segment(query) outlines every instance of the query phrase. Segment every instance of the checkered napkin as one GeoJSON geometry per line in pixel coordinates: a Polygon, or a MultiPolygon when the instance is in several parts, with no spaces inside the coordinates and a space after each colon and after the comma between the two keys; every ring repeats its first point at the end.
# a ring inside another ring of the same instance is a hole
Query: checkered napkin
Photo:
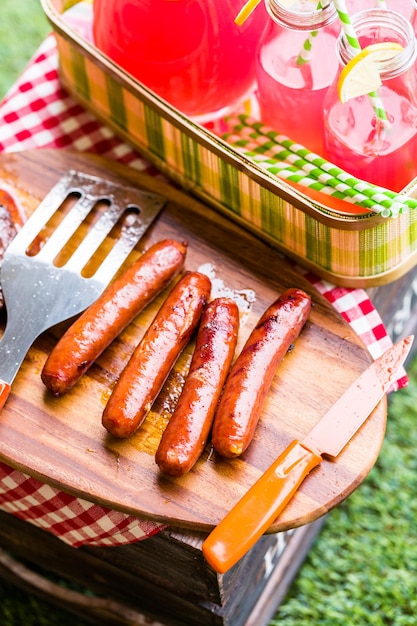
{"type": "MultiPolygon", "coordinates": [[[[43,43],[20,78],[9,91],[0,107],[0,150],[8,152],[41,148],[65,148],[77,151],[96,153],[152,175],[162,176],[156,169],[74,101],[60,85],[57,72],[58,61],[54,36],[50,35],[43,43]]],[[[73,546],[90,545],[113,546],[137,541],[151,536],[161,530],[164,526],[111,510],[65,493],[42,483],[31,477],[0,463],[0,509],[48,531],[73,546]]],[[[374,358],[383,353],[392,343],[376,310],[364,290],[339,288],[299,268],[305,277],[337,310],[351,326],[363,341],[374,358]]],[[[407,383],[407,376],[402,372],[394,388],[404,387],[407,383]]]]}
{"type": "Polygon", "coordinates": [[[0,509],[48,531],[73,547],[78,547],[86,544],[100,546],[113,546],[145,539],[157,533],[163,526],[96,505],[83,499],[75,497],[40,482],[0,462],[0,509]]]}

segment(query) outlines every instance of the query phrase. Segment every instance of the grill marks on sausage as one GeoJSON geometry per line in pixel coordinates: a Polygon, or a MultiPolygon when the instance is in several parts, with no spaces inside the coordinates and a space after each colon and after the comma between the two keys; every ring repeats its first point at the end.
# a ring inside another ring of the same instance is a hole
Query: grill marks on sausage
{"type": "Polygon", "coordinates": [[[183,268],[188,244],[167,239],[153,245],[117,279],[113,282],[93,304],[74,322],[62,337],[51,352],[43,368],[41,376],[46,387],[55,395],[60,395],[72,388],[110,344],[127,326],[178,274],[183,268]]]}
{"type": "MultiPolygon", "coordinates": [[[[15,224],[13,220],[10,212],[6,206],[0,203],[0,268],[1,268],[5,252],[7,248],[15,236],[17,232],[15,224]]],[[[0,285],[0,309],[4,308],[4,300],[3,293],[0,285]]]]}
{"type": "MultiPolygon", "coordinates": [[[[277,368],[287,352],[292,349],[310,313],[311,297],[298,288],[287,289],[261,316],[233,365],[239,325],[238,305],[228,297],[219,297],[209,302],[212,281],[203,273],[187,271],[170,292],[137,346],[115,385],[102,415],[102,424],[113,437],[126,438],[132,435],[144,421],[179,356],[198,328],[196,344],[191,363],[179,399],[160,441],[155,460],[161,471],[175,477],[182,476],[192,468],[202,453],[210,436],[215,452],[227,458],[233,458],[242,454],[251,442],[277,368]]],[[[42,381],[56,396],[70,389],[115,337],[183,268],[187,245],[170,240],[158,243],[141,256],[142,269],[133,280],[132,272],[128,279],[124,275],[114,282],[97,302],[98,308],[90,307],[67,331],[50,354],[42,373],[42,381]],[[132,295],[124,297],[135,282],[142,284],[134,298],[134,308],[126,315],[126,302],[132,295]],[[158,255],[162,248],[164,256],[164,263],[158,255]]]]}
{"type": "Polygon", "coordinates": [[[207,306],[203,314],[198,331],[195,348],[189,370],[177,405],[162,436],[155,458],[160,469],[167,474],[174,476],[182,476],[192,468],[202,453],[209,437],[216,407],[235,352],[238,334],[239,318],[239,311],[235,302],[228,298],[219,297],[211,301],[207,306]]]}
{"type": "Polygon", "coordinates": [[[133,353],[117,382],[103,412],[102,423],[112,436],[123,438],[131,436],[143,422],[177,359],[197,327],[210,295],[211,283],[207,276],[198,272],[186,272],[170,293],[133,353]]]}
{"type": "Polygon", "coordinates": [[[212,438],[213,447],[222,457],[233,458],[242,454],[251,442],[267,395],[278,367],[288,350],[300,333],[308,317],[311,307],[311,298],[301,290],[293,288],[283,293],[265,312],[253,330],[231,369],[214,419],[212,438]]]}

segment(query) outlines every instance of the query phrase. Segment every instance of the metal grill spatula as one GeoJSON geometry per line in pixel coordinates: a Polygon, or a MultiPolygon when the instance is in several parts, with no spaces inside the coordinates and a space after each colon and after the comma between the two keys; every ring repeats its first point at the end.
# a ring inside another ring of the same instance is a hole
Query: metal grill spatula
{"type": "Polygon", "coordinates": [[[6,250],[1,271],[1,281],[7,313],[7,324],[0,342],[0,411],[8,397],[12,383],[32,343],[45,330],[80,313],[96,300],[117,272],[164,205],[167,199],[155,194],[120,185],[80,173],[69,172],[53,188],[25,224],[6,250]]]}

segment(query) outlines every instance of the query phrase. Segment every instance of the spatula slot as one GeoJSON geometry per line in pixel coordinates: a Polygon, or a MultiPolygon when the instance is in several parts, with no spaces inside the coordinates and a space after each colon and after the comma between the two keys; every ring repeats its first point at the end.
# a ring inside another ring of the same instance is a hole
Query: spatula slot
{"type": "Polygon", "coordinates": [[[58,268],[67,267],[73,271],[81,273],[86,278],[93,276],[98,268],[109,254],[117,241],[125,252],[134,248],[143,230],[142,212],[139,206],[131,203],[124,207],[123,202],[112,196],[104,197],[95,197],[90,193],[71,191],[61,203],[29,245],[26,251],[27,255],[46,260],[58,268]]]}
{"type": "Polygon", "coordinates": [[[70,212],[80,199],[82,195],[80,191],[71,191],[57,207],[56,210],[45,224],[35,236],[33,240],[26,249],[26,255],[31,257],[37,255],[54,232],[61,223],[66,215],[70,212]]]}
{"type": "MultiPolygon", "coordinates": [[[[109,232],[107,237],[105,237],[94,251],[92,247],[92,237],[86,241],[90,246],[91,256],[87,261],[81,271],[82,275],[86,278],[93,276],[102,263],[104,259],[108,257],[110,253],[114,248],[116,242],[126,250],[131,249],[132,251],[120,268],[119,272],[123,271],[124,267],[132,262],[132,254],[137,256],[138,252],[134,250],[138,242],[143,226],[140,217],[141,211],[139,207],[132,205],[126,207],[109,232]]],[[[80,247],[79,245],[76,253],[79,253],[80,247]]]]}
{"type": "MultiPolygon", "coordinates": [[[[106,236],[105,224],[100,225],[100,222],[110,209],[111,205],[111,200],[104,198],[92,203],[90,210],[68,240],[63,245],[61,249],[55,257],[53,262],[56,267],[62,267],[66,264],[88,235],[94,231],[96,238],[100,240],[102,236],[106,236]]],[[[90,255],[94,253],[94,236],[90,237],[90,255]]],[[[106,221],[105,216],[103,221],[106,221]]]]}

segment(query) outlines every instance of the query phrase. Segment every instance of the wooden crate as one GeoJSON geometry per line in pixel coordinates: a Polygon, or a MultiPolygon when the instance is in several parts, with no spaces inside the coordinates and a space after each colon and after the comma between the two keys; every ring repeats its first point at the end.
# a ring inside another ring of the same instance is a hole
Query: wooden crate
{"type": "Polygon", "coordinates": [[[85,547],[74,549],[45,531],[0,511],[0,547],[6,552],[0,553],[0,576],[25,589],[75,614],[105,626],[122,625],[183,626],[194,624],[201,626],[262,626],[267,624],[281,602],[323,523],[323,518],[307,526],[291,531],[264,536],[240,562],[225,575],[217,575],[204,560],[201,551],[203,535],[196,533],[186,535],[172,529],[163,531],[145,541],[115,548],[85,547]],[[51,575],[81,586],[78,592],[71,591],[52,581],[51,575]]]}

